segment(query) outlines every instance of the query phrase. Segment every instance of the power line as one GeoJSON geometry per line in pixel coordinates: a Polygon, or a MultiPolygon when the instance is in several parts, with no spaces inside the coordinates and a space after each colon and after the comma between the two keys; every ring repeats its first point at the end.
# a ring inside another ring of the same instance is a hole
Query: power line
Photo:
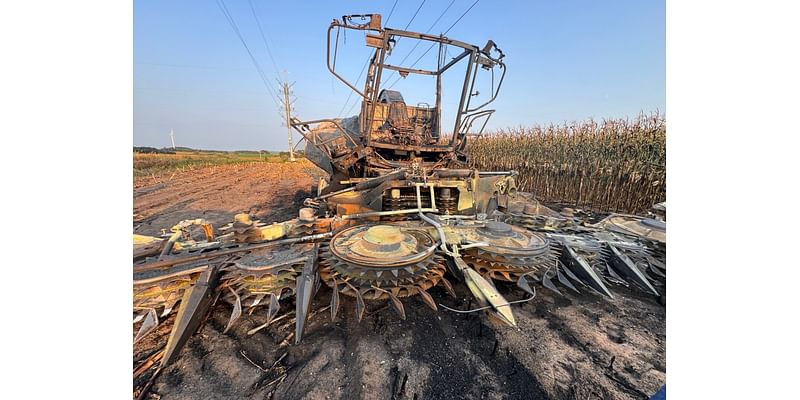
{"type": "Polygon", "coordinates": [[[217,0],[217,4],[246,50],[268,92],[269,96],[277,107],[281,107],[276,99],[277,92],[267,80],[266,75],[258,62],[249,48],[233,18],[223,0],[217,0]]]}
{"type": "MultiPolygon", "coordinates": [[[[341,118],[345,109],[350,101],[354,92],[351,90],[337,117],[337,118],[341,118]]],[[[367,58],[356,80],[356,84],[359,81],[365,70],[371,58],[371,54],[368,54],[367,58]]],[[[398,2],[398,0],[395,1],[384,24],[385,27],[388,23],[393,13],[398,2]]],[[[348,109],[347,113],[349,113],[357,102],[348,109]]],[[[419,11],[419,7],[417,11],[419,11]]]]}
{"type": "MultiPolygon", "coordinates": [[[[358,104],[359,104],[359,101],[357,100],[352,103],[352,104],[345,114],[350,114],[350,113],[354,107],[358,104]]],[[[368,57],[367,64],[366,63],[365,66],[369,63],[369,59],[368,57]]],[[[353,93],[351,90],[351,94],[353,93]]],[[[362,71],[363,73],[363,68],[362,71]]]]}
{"type": "MultiPolygon", "coordinates": [[[[440,14],[430,27],[425,31],[426,34],[430,33],[430,32],[441,19],[450,8],[454,4],[455,0],[451,0],[451,1],[448,5],[440,14]]],[[[397,65],[400,67],[419,45],[422,41],[418,39],[413,47],[404,57],[397,65]]],[[[391,76],[397,71],[393,71],[385,77],[387,82],[391,77],[391,76]]]]}
{"type": "MultiPolygon", "coordinates": [[[[449,28],[441,35],[445,35],[477,4],[481,0],[476,0],[449,28]]],[[[434,47],[436,43],[432,43],[430,47],[408,68],[413,68],[430,50],[434,47]]],[[[401,78],[401,76],[397,76],[399,77],[390,85],[388,89],[391,89],[401,78]]]]}
{"type": "Polygon", "coordinates": [[[444,33],[445,36],[462,18],[481,0],[477,0],[457,19],[444,33]]]}
{"type": "Polygon", "coordinates": [[[352,104],[348,110],[347,113],[348,115],[354,107],[358,104],[359,104],[357,100],[356,102],[352,103],[352,104]]]}
{"type": "Polygon", "coordinates": [[[398,0],[395,0],[395,1],[392,7],[384,25],[385,26],[387,25],[393,13],[398,2],[398,0]]]}
{"type": "Polygon", "coordinates": [[[250,50],[239,29],[238,26],[227,8],[223,0],[218,0],[217,4],[223,13],[227,20],[245,48],[259,75],[267,90],[267,94],[276,106],[279,106],[275,97],[276,93],[274,89],[267,79],[266,75],[258,62],[250,50]]]}
{"type": "MultiPolygon", "coordinates": [[[[425,4],[426,0],[423,0],[417,9],[412,17],[406,25],[403,30],[407,31],[409,27],[416,17],[424,4],[425,4]]],[[[395,47],[399,42],[401,38],[398,38],[395,43],[395,47]]],[[[393,70],[389,75],[393,74],[394,72],[393,70]]],[[[389,79],[387,76],[387,80],[389,79]]]]}
{"type": "Polygon", "coordinates": [[[428,29],[426,32],[430,32],[433,28],[441,19],[454,3],[455,1],[456,0],[452,0],[449,4],[433,23],[428,29]]]}
{"type": "Polygon", "coordinates": [[[279,75],[279,69],[277,64],[274,59],[266,38],[261,25],[258,17],[256,13],[253,5],[252,0],[248,0],[249,5],[256,22],[259,32],[267,50],[267,52],[275,70],[276,76],[279,75]]]}
{"type": "Polygon", "coordinates": [[[420,5],[417,9],[415,13],[405,27],[404,30],[407,30],[410,25],[416,17],[424,4],[425,4],[426,0],[423,0],[420,5]]]}
{"type": "MultiPolygon", "coordinates": [[[[351,90],[349,94],[338,115],[339,118],[343,115],[342,113],[349,102],[354,92],[354,91],[351,90]]],[[[368,55],[367,59],[358,76],[356,79],[357,84],[363,74],[371,58],[371,55],[368,55]]],[[[347,113],[349,113],[351,109],[352,111],[353,106],[352,106],[348,109],[347,113]]],[[[358,102],[357,100],[353,105],[357,104],[358,102]]]]}

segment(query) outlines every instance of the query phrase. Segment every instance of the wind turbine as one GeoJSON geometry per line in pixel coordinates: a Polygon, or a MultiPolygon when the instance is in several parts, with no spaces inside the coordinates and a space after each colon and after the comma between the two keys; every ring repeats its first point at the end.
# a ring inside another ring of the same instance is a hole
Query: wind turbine
{"type": "Polygon", "coordinates": [[[174,133],[173,129],[171,128],[170,134],[172,145],[173,150],[175,150],[174,133]]]}

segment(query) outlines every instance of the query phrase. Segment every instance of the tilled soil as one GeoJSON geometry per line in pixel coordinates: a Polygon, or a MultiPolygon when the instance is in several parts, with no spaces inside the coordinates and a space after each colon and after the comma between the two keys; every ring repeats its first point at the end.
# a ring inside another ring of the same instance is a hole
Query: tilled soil
{"type": "Polygon", "coordinates": [[[286,220],[294,217],[301,206],[304,198],[311,197],[311,191],[324,173],[304,159],[295,163],[252,163],[221,165],[196,169],[158,177],[137,178],[134,182],[134,233],[155,235],[185,219],[204,218],[217,227],[233,221],[235,213],[247,213],[268,222],[286,220]]]}
{"type": "MultiPolygon", "coordinates": [[[[302,342],[294,346],[293,299],[284,300],[280,314],[287,317],[250,336],[247,331],[266,322],[266,310],[258,309],[251,315],[245,314],[227,334],[222,333],[232,308],[220,300],[200,330],[182,351],[181,357],[154,382],[151,398],[169,399],[226,398],[321,399],[422,399],[467,398],[516,399],[643,399],[656,392],[666,381],[665,341],[666,332],[665,309],[656,298],[634,289],[614,285],[615,299],[608,300],[586,290],[561,296],[539,286],[535,300],[513,307],[519,330],[497,325],[481,313],[459,314],[442,308],[435,312],[419,299],[405,299],[405,322],[384,302],[370,303],[364,319],[358,323],[353,299],[342,297],[338,318],[332,323],[327,307],[331,292],[324,284],[314,299],[312,310],[323,310],[310,316],[302,342]]],[[[146,178],[135,182],[134,195],[135,233],[156,234],[185,218],[205,218],[217,226],[230,221],[235,213],[248,212],[267,222],[292,218],[323,172],[304,161],[292,164],[254,164],[220,166],[184,172],[162,178],[146,178]]],[[[157,331],[134,348],[134,367],[165,343],[173,315],[157,331]]],[[[463,284],[455,284],[457,299],[437,287],[429,291],[438,303],[460,310],[475,308],[463,284]]],[[[498,289],[510,300],[523,299],[523,293],[512,285],[498,284],[498,289]]],[[[133,384],[140,387],[149,376],[147,372],[133,384]]]]}

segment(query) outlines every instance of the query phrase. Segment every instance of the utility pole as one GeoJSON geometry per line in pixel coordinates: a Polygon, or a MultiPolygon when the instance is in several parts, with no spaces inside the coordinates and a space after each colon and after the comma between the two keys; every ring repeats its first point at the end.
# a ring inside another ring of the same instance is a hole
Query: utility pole
{"type": "Polygon", "coordinates": [[[170,137],[171,137],[172,147],[174,151],[175,149],[174,134],[174,130],[171,128],[170,137]]]}
{"type": "Polygon", "coordinates": [[[291,93],[290,90],[294,83],[290,84],[286,81],[280,83],[283,89],[283,98],[282,102],[284,107],[285,117],[285,122],[287,129],[288,137],[288,141],[290,156],[290,161],[293,162],[295,161],[293,150],[293,142],[291,121],[292,103],[290,96],[291,93]]]}

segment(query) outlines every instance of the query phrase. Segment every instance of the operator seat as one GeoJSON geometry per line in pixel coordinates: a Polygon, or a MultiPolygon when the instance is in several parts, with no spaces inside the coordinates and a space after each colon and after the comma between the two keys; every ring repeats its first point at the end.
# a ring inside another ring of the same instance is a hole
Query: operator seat
{"type": "Polygon", "coordinates": [[[410,122],[406,105],[400,92],[384,89],[379,93],[378,102],[384,104],[388,104],[388,114],[383,129],[389,129],[395,135],[399,135],[406,138],[414,133],[414,128],[410,122]]]}

